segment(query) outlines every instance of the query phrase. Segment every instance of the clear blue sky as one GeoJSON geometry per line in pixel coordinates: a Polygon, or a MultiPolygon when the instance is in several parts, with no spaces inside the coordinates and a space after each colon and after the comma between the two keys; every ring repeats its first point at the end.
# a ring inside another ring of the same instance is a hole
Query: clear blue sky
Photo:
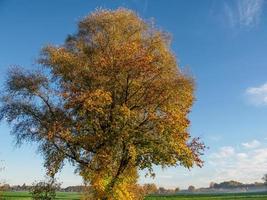
{"type": "MultiPolygon", "coordinates": [[[[193,135],[201,137],[209,147],[204,157],[205,165],[202,169],[195,168],[190,171],[180,168],[174,168],[163,170],[156,168],[157,177],[153,180],[144,178],[141,171],[140,182],[154,182],[161,186],[173,188],[177,186],[184,188],[191,184],[198,186],[208,186],[209,182],[235,179],[244,182],[260,181],[261,175],[267,172],[267,42],[267,2],[262,0],[244,0],[228,1],[206,0],[201,1],[189,0],[146,0],[96,1],[74,0],[48,0],[44,1],[26,0],[0,0],[0,84],[2,84],[7,70],[11,65],[18,65],[29,68],[35,68],[35,62],[42,47],[48,44],[62,44],[67,35],[75,32],[77,23],[81,18],[100,7],[114,9],[120,7],[125,7],[133,9],[146,19],[153,17],[159,27],[171,33],[173,37],[172,48],[179,60],[182,67],[189,66],[192,73],[196,79],[197,87],[196,95],[197,99],[190,116],[192,123],[190,130],[193,135]]],[[[0,174],[0,178],[11,184],[31,183],[35,180],[43,179],[42,157],[36,153],[38,147],[33,144],[27,144],[15,149],[13,138],[9,133],[10,129],[4,123],[0,127],[0,157],[6,169],[0,174]]],[[[67,165],[59,176],[64,185],[73,185],[81,183],[81,179],[73,173],[73,168],[67,165]]]]}

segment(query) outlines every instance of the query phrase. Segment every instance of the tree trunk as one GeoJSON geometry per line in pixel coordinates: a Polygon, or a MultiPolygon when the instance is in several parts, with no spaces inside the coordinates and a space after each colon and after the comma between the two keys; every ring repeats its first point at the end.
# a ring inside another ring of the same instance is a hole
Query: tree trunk
{"type": "Polygon", "coordinates": [[[128,156],[128,152],[129,151],[125,150],[125,145],[123,149],[124,152],[119,166],[117,171],[115,175],[109,184],[108,183],[107,190],[107,196],[104,197],[100,200],[108,200],[110,196],[114,195],[112,194],[114,189],[114,187],[116,184],[116,183],[120,177],[121,173],[122,175],[123,173],[127,167],[129,162],[131,158],[131,157],[128,156]]]}

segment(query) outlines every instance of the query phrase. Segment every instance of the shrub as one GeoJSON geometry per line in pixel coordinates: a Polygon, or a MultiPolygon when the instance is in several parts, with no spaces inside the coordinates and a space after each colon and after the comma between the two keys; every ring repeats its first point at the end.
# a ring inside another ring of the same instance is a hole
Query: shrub
{"type": "Polygon", "coordinates": [[[33,200],[54,200],[56,197],[56,192],[58,188],[59,190],[60,184],[58,183],[53,179],[48,181],[43,181],[36,183],[33,184],[33,187],[32,187],[30,192],[33,200]]]}

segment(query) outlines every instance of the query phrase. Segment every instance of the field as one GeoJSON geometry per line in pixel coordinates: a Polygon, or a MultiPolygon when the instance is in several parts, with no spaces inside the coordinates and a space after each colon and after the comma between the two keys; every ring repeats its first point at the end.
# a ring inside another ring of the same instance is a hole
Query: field
{"type": "MultiPolygon", "coordinates": [[[[218,194],[210,195],[212,194],[206,195],[203,194],[199,195],[185,195],[165,196],[151,196],[146,198],[145,200],[267,200],[267,193],[245,193],[241,194],[218,194]]],[[[6,192],[1,200],[29,200],[31,199],[29,193],[25,192],[6,192]]],[[[79,200],[80,195],[77,193],[58,193],[57,195],[57,199],[60,200],[79,200]]]]}
{"type": "Polygon", "coordinates": [[[190,194],[184,195],[166,196],[155,196],[147,197],[146,200],[237,200],[235,199],[242,200],[267,200],[267,193],[241,193],[237,194],[196,194],[194,195],[190,194]]]}
{"type": "MultiPolygon", "coordinates": [[[[27,192],[4,192],[2,199],[0,196],[0,200],[31,200],[31,197],[29,193],[27,192]]],[[[58,194],[57,192],[57,198],[55,199],[62,200],[78,200],[80,199],[80,195],[77,193],[72,193],[68,192],[68,193],[59,192],[58,194]]]]}

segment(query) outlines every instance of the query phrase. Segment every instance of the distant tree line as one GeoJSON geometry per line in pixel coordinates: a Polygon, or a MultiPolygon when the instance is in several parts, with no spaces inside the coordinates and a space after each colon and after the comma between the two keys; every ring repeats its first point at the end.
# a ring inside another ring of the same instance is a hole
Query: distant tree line
{"type": "MultiPolygon", "coordinates": [[[[139,185],[135,188],[134,189],[139,191],[140,195],[158,194],[162,194],[169,195],[167,194],[186,193],[198,193],[215,192],[236,191],[240,191],[246,192],[244,191],[262,190],[266,190],[267,188],[267,174],[265,174],[262,179],[264,181],[262,182],[249,183],[249,184],[236,181],[232,180],[219,183],[211,182],[208,188],[197,188],[191,184],[186,190],[180,190],[179,186],[174,189],[167,189],[163,187],[157,187],[157,185],[152,183],[142,184],[144,185],[139,185]]],[[[36,184],[30,185],[26,185],[25,183],[22,185],[17,185],[11,186],[8,184],[4,184],[0,185],[0,191],[32,191],[36,184]]],[[[92,188],[90,186],[80,185],[74,186],[70,186],[63,188],[58,185],[56,189],[57,191],[64,192],[81,192],[89,191],[89,193],[92,188]]]]}
{"type": "Polygon", "coordinates": [[[155,193],[156,194],[174,194],[179,192],[180,190],[180,188],[178,187],[174,189],[166,189],[163,187],[159,187],[155,193]]]}
{"type": "MultiPolygon", "coordinates": [[[[2,185],[1,188],[6,191],[31,191],[34,186],[35,185],[26,185],[25,183],[22,185],[16,185],[10,186],[12,185],[6,184],[2,185]]],[[[60,188],[56,189],[61,192],[82,192],[84,190],[85,186],[80,185],[78,186],[69,186],[65,188],[58,187],[60,188]]]]}
{"type": "MultiPolygon", "coordinates": [[[[6,191],[31,191],[33,187],[34,187],[39,184],[40,185],[42,185],[43,182],[37,182],[39,183],[35,183],[32,185],[26,185],[25,183],[21,185],[14,185],[12,186],[8,184],[5,184],[1,186],[0,187],[1,188],[6,191]]],[[[158,187],[154,184],[145,184],[143,185],[139,185],[144,193],[147,194],[156,193],[160,193],[157,191],[162,191],[160,192],[165,193],[168,191],[172,191],[167,189],[161,188],[156,188],[158,187]]],[[[90,185],[89,187],[82,185],[79,185],[75,186],[70,186],[63,188],[59,186],[57,187],[57,191],[64,192],[83,192],[87,189],[89,188],[90,190],[90,185]]]]}
{"type": "Polygon", "coordinates": [[[227,181],[219,183],[210,183],[210,188],[219,189],[226,189],[243,188],[250,187],[265,186],[266,184],[267,183],[258,182],[247,184],[246,184],[236,181],[230,180],[232,181],[227,181]]]}

